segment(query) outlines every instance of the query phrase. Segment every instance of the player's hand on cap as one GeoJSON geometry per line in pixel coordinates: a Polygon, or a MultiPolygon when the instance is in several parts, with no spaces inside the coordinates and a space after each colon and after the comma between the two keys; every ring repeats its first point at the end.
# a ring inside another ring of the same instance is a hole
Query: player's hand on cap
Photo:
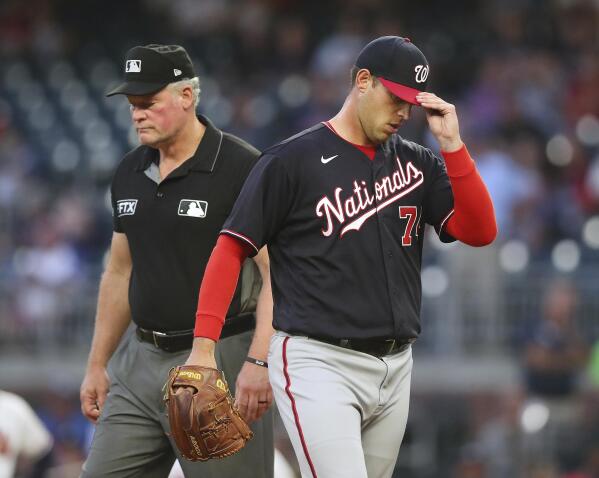
{"type": "Polygon", "coordinates": [[[236,383],[235,403],[245,420],[249,423],[259,419],[268,409],[271,406],[273,399],[272,391],[268,376],[268,369],[264,367],[252,363],[246,362],[243,366],[237,378],[236,383]]]}
{"type": "Polygon", "coordinates": [[[96,423],[99,417],[109,390],[109,378],[105,367],[99,366],[88,367],[80,388],[80,392],[81,410],[84,416],[93,423],[96,423]]]}
{"type": "Polygon", "coordinates": [[[416,97],[417,101],[425,110],[428,123],[432,134],[434,135],[443,151],[450,152],[457,150],[463,146],[459,131],[459,124],[455,106],[438,97],[435,93],[421,92],[416,97]]]}

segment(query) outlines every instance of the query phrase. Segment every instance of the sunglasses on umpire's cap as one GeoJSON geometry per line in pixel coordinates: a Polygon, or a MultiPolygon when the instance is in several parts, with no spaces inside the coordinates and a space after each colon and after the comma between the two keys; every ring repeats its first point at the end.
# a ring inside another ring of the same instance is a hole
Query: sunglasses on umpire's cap
{"type": "Polygon", "coordinates": [[[360,53],[355,63],[355,67],[368,69],[372,75],[376,76],[387,89],[396,96],[410,103],[418,105],[416,98],[417,94],[426,90],[426,85],[429,72],[429,65],[424,55],[409,39],[395,36],[383,36],[372,41],[365,46],[360,53]]]}
{"type": "Polygon", "coordinates": [[[133,47],[127,52],[124,67],[124,82],[109,92],[106,96],[111,96],[119,94],[130,95],[145,95],[154,93],[162,89],[170,83],[196,77],[192,63],[185,49],[177,45],[165,45],[149,44],[151,45],[133,47]]]}

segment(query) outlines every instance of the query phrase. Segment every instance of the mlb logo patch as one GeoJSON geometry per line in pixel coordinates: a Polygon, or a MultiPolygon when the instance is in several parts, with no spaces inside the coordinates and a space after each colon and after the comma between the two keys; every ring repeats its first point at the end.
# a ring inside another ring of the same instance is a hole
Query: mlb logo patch
{"type": "Polygon", "coordinates": [[[206,217],[208,204],[206,201],[199,200],[181,199],[178,209],[178,215],[182,216],[197,217],[202,218],[206,217]]]}
{"type": "Polygon", "coordinates": [[[138,200],[136,199],[127,199],[123,200],[118,200],[116,204],[117,206],[117,216],[120,217],[128,215],[132,215],[135,213],[136,207],[138,200]]]}
{"type": "Polygon", "coordinates": [[[127,60],[126,63],[126,73],[137,73],[141,72],[141,60],[127,60]]]}

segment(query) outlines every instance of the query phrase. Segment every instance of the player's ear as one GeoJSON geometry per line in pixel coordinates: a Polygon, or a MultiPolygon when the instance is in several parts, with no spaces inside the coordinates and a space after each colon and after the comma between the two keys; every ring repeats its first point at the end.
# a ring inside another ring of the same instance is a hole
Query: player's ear
{"type": "Polygon", "coordinates": [[[369,86],[372,82],[373,78],[369,70],[365,69],[360,69],[356,75],[356,79],[355,83],[356,87],[360,93],[365,93],[369,86]]]}

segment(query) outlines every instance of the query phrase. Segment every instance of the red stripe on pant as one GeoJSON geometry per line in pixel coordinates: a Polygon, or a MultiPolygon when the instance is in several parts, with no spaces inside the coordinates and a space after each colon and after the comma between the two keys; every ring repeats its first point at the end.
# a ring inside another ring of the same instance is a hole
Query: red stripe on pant
{"type": "Polygon", "coordinates": [[[287,343],[290,337],[285,337],[283,344],[282,354],[284,369],[283,369],[286,381],[286,385],[285,390],[290,400],[296,425],[302,446],[306,458],[311,470],[313,478],[317,478],[317,476],[314,465],[309,454],[304,437],[297,410],[295,400],[290,390],[291,382],[287,369],[288,365],[287,358],[287,343]]]}

